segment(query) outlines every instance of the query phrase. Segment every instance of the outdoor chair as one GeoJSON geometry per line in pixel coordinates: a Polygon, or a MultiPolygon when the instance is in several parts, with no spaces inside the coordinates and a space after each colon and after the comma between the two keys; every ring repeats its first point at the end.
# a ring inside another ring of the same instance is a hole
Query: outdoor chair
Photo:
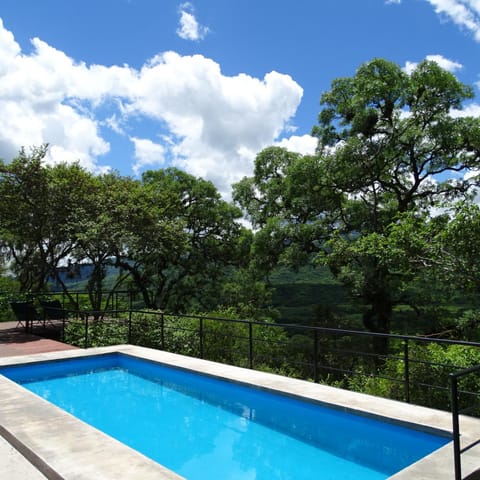
{"type": "Polygon", "coordinates": [[[58,320],[65,321],[68,317],[68,313],[66,309],[64,309],[60,301],[56,299],[52,300],[45,300],[39,299],[40,303],[42,307],[44,314],[44,319],[52,321],[58,320]]]}
{"type": "Polygon", "coordinates": [[[12,309],[15,315],[17,322],[17,326],[24,326],[26,332],[33,331],[33,322],[42,322],[44,321],[38,314],[33,301],[17,301],[10,303],[12,309]]]}

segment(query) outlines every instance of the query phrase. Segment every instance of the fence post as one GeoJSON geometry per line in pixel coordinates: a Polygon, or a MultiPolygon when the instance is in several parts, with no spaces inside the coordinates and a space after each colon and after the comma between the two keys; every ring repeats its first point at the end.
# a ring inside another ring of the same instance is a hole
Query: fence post
{"type": "Polygon", "coordinates": [[[250,320],[248,324],[249,328],[249,368],[252,369],[253,369],[253,328],[252,323],[250,320]]]}
{"type": "Polygon", "coordinates": [[[404,338],[404,377],[405,397],[405,401],[410,404],[410,386],[409,363],[409,347],[408,338],[404,338]]]}
{"type": "Polygon", "coordinates": [[[84,348],[87,349],[88,347],[88,311],[85,315],[85,335],[84,348]]]}
{"type": "Polygon", "coordinates": [[[314,373],[314,382],[318,384],[318,332],[315,328],[314,333],[314,361],[313,365],[314,373]]]}
{"type": "Polygon", "coordinates": [[[200,352],[200,358],[202,359],[204,358],[204,354],[203,335],[203,328],[204,326],[203,317],[200,317],[199,322],[199,340],[200,346],[199,344],[200,352]]]}
{"type": "Polygon", "coordinates": [[[132,325],[132,311],[130,308],[129,312],[128,327],[128,344],[131,344],[132,325]]]}
{"type": "Polygon", "coordinates": [[[164,326],[164,313],[165,312],[161,311],[160,316],[160,333],[161,349],[163,350],[165,349],[165,345],[164,326]]]}
{"type": "Polygon", "coordinates": [[[457,376],[451,373],[449,376],[451,383],[451,405],[452,417],[453,437],[454,459],[455,476],[455,480],[461,480],[461,460],[460,441],[459,418],[458,397],[458,393],[457,376]]]}

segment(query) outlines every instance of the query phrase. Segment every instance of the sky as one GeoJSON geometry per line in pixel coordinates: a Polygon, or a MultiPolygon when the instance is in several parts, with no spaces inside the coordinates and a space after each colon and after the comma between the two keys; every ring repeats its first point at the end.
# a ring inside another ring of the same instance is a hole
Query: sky
{"type": "Polygon", "coordinates": [[[145,170],[174,166],[213,182],[225,199],[231,198],[231,184],[252,173],[255,155],[267,146],[280,145],[303,154],[313,153],[316,143],[310,135],[320,110],[320,97],[337,77],[352,76],[362,63],[378,57],[395,62],[407,71],[426,58],[432,59],[474,88],[476,98],[465,107],[468,114],[480,117],[480,61],[480,0],[193,0],[189,2],[174,0],[0,0],[0,158],[8,162],[18,154],[19,149],[48,144],[47,163],[77,161],[92,173],[115,171],[138,179],[145,170]]]}

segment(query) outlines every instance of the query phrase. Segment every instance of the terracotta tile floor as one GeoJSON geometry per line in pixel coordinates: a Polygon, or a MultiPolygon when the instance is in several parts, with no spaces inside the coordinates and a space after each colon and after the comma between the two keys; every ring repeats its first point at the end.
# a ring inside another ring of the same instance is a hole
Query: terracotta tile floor
{"type": "Polygon", "coordinates": [[[0,357],[14,356],[57,351],[76,349],[76,347],[62,343],[58,341],[30,334],[25,333],[25,329],[17,326],[17,322],[0,322],[0,357]]]}

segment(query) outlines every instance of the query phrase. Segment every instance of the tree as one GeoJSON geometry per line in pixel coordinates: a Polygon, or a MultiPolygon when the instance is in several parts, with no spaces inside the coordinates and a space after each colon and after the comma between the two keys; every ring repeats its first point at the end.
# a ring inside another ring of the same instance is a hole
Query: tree
{"type": "Polygon", "coordinates": [[[0,207],[0,236],[1,248],[5,262],[9,263],[19,282],[21,291],[39,292],[45,290],[49,278],[53,277],[60,281],[56,268],[71,255],[75,246],[82,217],[82,193],[88,188],[87,184],[92,177],[77,164],[46,166],[43,163],[47,150],[47,145],[37,148],[33,148],[28,155],[23,148],[17,157],[9,164],[2,163],[0,175],[0,195],[2,199],[0,207]]]}
{"type": "MultiPolygon", "coordinates": [[[[83,192],[82,201],[83,213],[73,255],[77,262],[90,264],[93,268],[87,282],[87,286],[91,308],[100,311],[102,308],[105,285],[108,268],[115,265],[115,257],[126,248],[127,235],[126,227],[132,219],[128,212],[132,210],[136,197],[135,193],[140,187],[139,182],[126,177],[119,176],[116,172],[92,177],[87,191],[83,192]]],[[[119,271],[114,284],[107,287],[110,295],[125,282],[129,276],[129,272],[119,271]]]]}
{"type": "Polygon", "coordinates": [[[219,286],[227,272],[227,267],[240,265],[248,259],[249,245],[247,232],[236,221],[241,215],[239,209],[223,201],[212,183],[173,168],[162,170],[145,172],[142,178],[142,188],[136,194],[135,202],[129,203],[134,209],[123,223],[125,231],[125,248],[116,252],[116,265],[129,272],[136,287],[142,291],[147,306],[151,308],[163,308],[173,312],[184,311],[189,308],[206,309],[212,307],[219,286]]]}
{"type": "Polygon", "coordinates": [[[462,290],[471,292],[477,295],[480,293],[480,245],[478,241],[480,234],[480,208],[478,204],[459,203],[455,208],[447,224],[436,239],[435,245],[437,258],[442,258],[441,266],[446,283],[458,285],[462,290]]]}
{"type": "Polygon", "coordinates": [[[0,163],[0,250],[4,262],[18,278],[21,292],[41,292],[47,290],[49,280],[53,278],[69,293],[57,270],[69,262],[91,264],[93,268],[87,284],[91,308],[100,311],[103,307],[106,275],[108,267],[117,267],[116,284],[108,286],[110,291],[124,285],[127,280],[141,293],[148,308],[167,308],[173,311],[183,311],[189,308],[204,309],[215,307],[222,301],[219,294],[223,282],[231,283],[235,276],[230,267],[247,266],[252,234],[236,221],[242,215],[239,209],[221,199],[213,184],[175,169],[147,172],[140,181],[114,173],[95,176],[76,164],[45,165],[47,146],[33,149],[28,155],[24,150],[9,164],[0,163]]]}
{"type": "Polygon", "coordinates": [[[430,248],[434,251],[432,266],[437,271],[437,275],[441,278],[447,292],[461,292],[470,296],[466,309],[452,326],[456,336],[472,341],[478,341],[480,334],[479,330],[480,322],[480,309],[479,305],[480,295],[480,246],[478,240],[480,233],[480,208],[477,204],[459,203],[454,209],[449,216],[445,226],[432,241],[430,248]]]}
{"type": "Polygon", "coordinates": [[[271,148],[257,155],[254,178],[244,179],[234,187],[234,197],[244,209],[255,226],[261,228],[255,239],[255,248],[265,266],[270,268],[280,262],[294,265],[314,259],[324,263],[362,299],[366,306],[362,321],[367,329],[379,332],[390,332],[393,306],[401,300],[404,290],[399,288],[407,273],[385,261],[384,253],[390,249],[377,249],[381,245],[388,245],[391,233],[407,225],[405,213],[427,219],[432,209],[445,207],[449,203],[468,198],[477,182],[475,176],[465,176],[465,172],[478,170],[480,162],[480,119],[452,114],[454,109],[460,109],[464,101],[473,97],[472,89],[464,85],[434,62],[421,62],[410,75],[395,64],[382,59],[374,59],[360,67],[353,77],[333,80],[330,91],[323,94],[319,123],[312,131],[319,141],[316,155],[303,157],[278,148],[271,148]]]}

